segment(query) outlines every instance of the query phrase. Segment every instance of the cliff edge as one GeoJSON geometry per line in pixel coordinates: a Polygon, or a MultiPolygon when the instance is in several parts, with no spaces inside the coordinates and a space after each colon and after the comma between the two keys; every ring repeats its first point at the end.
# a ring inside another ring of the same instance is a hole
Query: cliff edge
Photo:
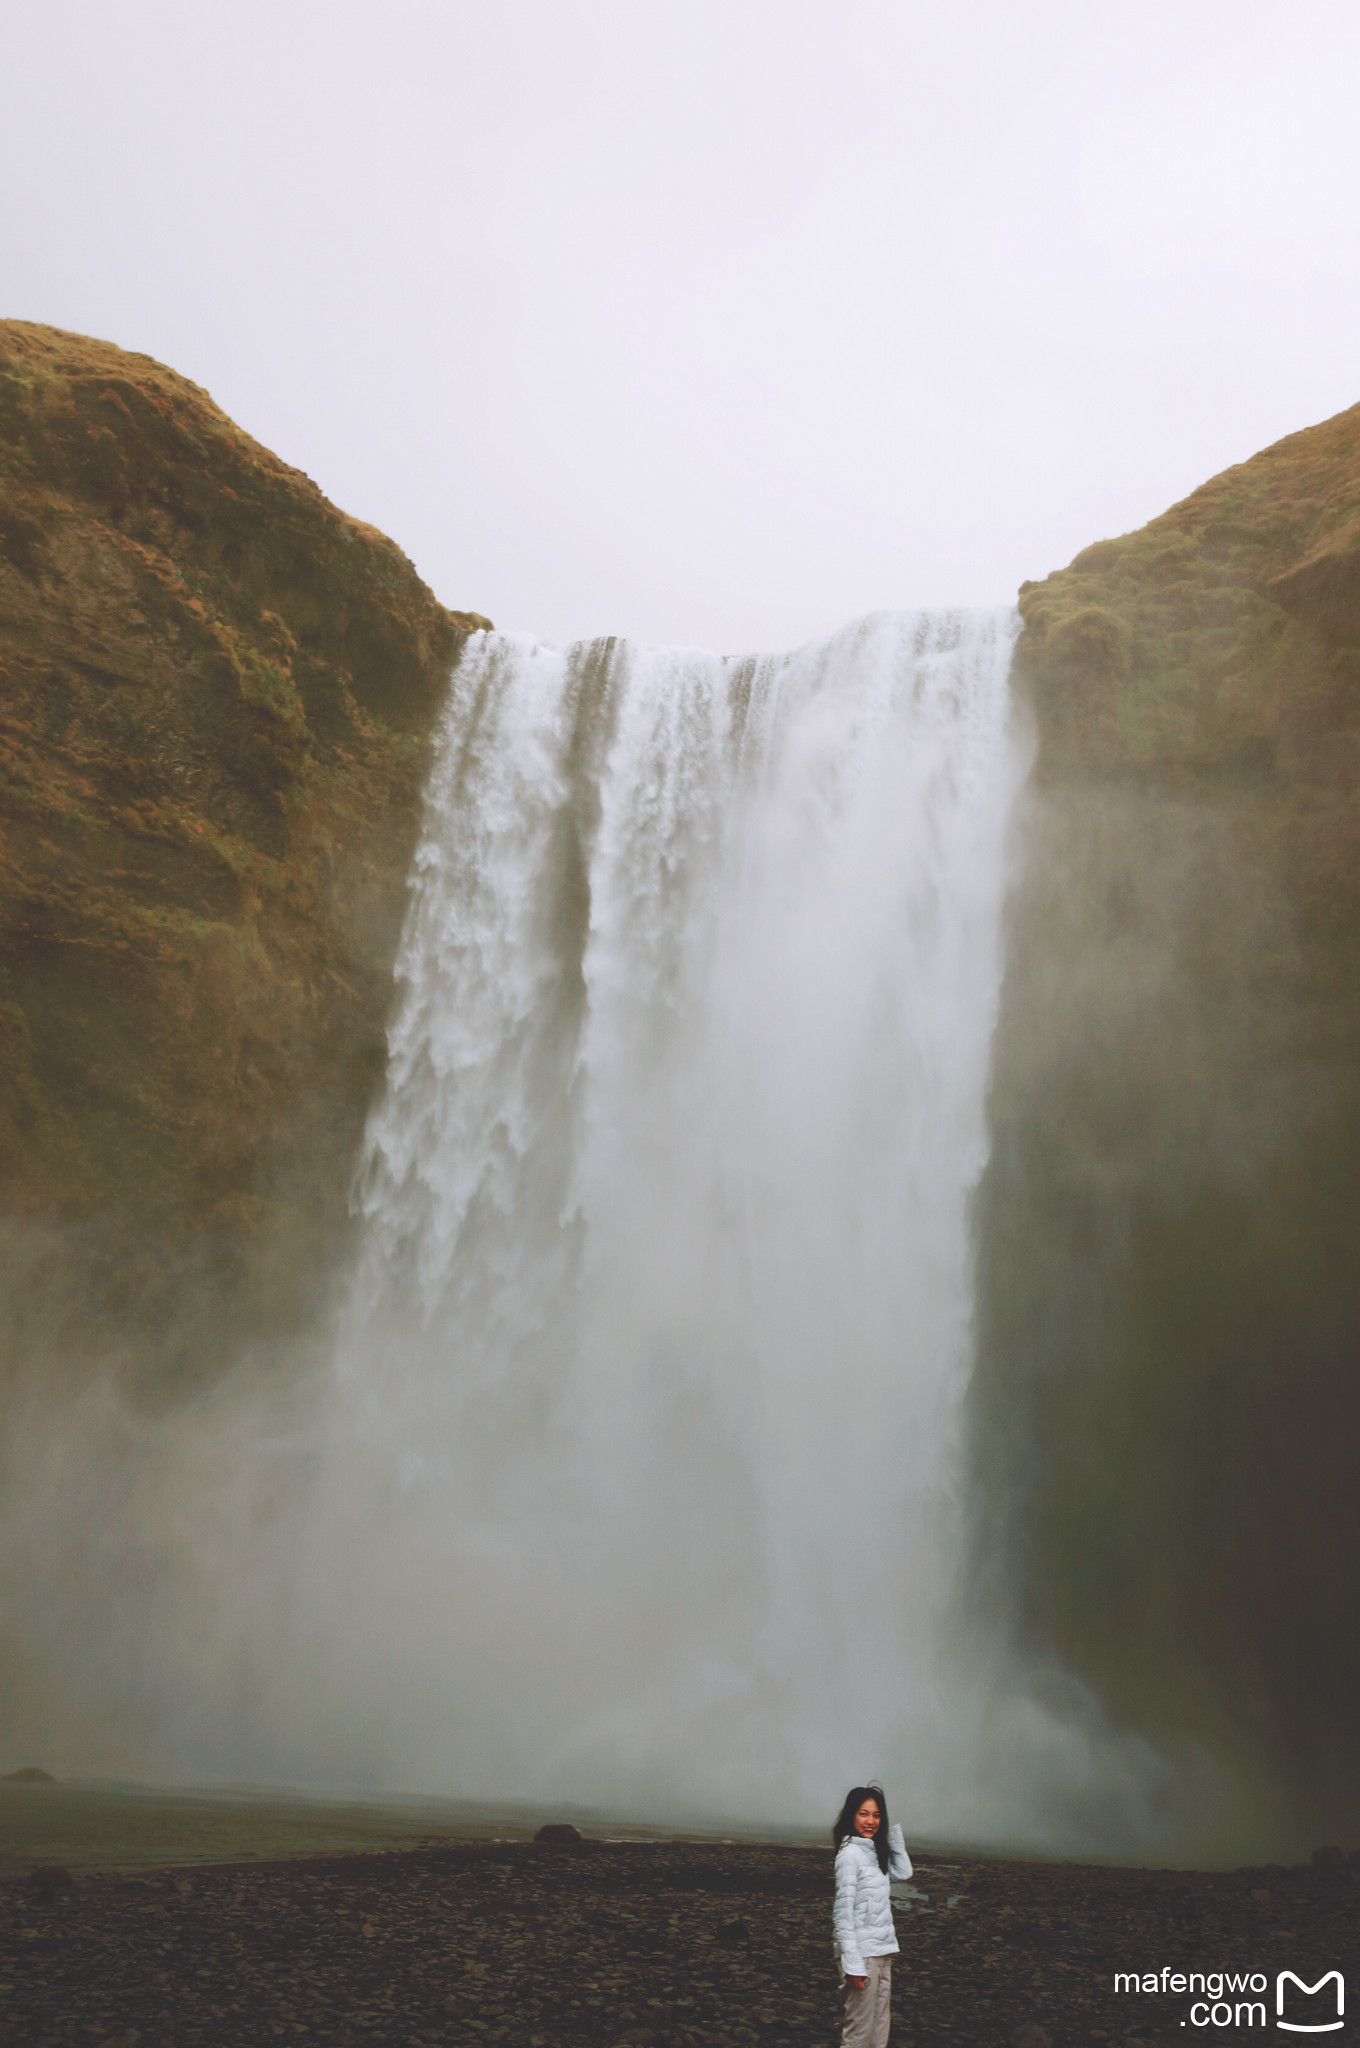
{"type": "Polygon", "coordinates": [[[122,1359],[134,1383],[157,1396],[200,1382],[244,1344],[300,1324],[345,1230],[350,1167],[369,1096],[383,1069],[385,1016],[432,723],[465,635],[489,622],[442,608],[391,541],[334,508],[308,479],[253,442],[197,387],[146,357],[40,325],[0,321],[0,1343],[8,1371],[122,1359]]]}

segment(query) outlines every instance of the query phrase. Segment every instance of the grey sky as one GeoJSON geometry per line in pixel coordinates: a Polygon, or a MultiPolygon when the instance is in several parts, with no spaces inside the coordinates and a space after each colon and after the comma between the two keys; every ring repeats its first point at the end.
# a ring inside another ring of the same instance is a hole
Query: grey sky
{"type": "Polygon", "coordinates": [[[346,507],[397,538],[442,598],[553,638],[607,630],[727,647],[789,644],[873,607],[1003,600],[1093,539],[1137,525],[1229,462],[1360,399],[1360,9],[1316,0],[1029,0],[445,0],[200,0],[12,0],[7,13],[0,146],[3,311],[101,335],[169,361],[346,507]]]}

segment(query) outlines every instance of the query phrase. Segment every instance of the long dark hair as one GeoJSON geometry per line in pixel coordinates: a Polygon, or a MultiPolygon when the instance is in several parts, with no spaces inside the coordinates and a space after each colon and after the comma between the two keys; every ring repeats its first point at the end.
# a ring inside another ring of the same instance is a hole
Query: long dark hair
{"type": "Polygon", "coordinates": [[[880,1785],[872,1784],[853,1787],[847,1795],[841,1810],[832,1828],[833,1847],[837,1850],[848,1840],[855,1837],[855,1818],[860,1806],[870,1797],[876,1802],[879,1812],[879,1825],[872,1839],[880,1870],[886,1873],[889,1866],[890,1853],[888,1841],[889,1819],[885,1796],[880,1785]]]}

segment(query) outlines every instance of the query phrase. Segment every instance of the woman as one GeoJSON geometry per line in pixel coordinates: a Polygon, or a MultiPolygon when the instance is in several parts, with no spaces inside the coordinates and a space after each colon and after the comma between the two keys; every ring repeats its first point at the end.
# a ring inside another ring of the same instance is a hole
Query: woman
{"type": "Polygon", "coordinates": [[[889,2036],[892,1956],[899,1949],[891,1912],[890,1881],[910,1879],[913,1870],[899,1825],[890,1827],[884,1793],[876,1784],[851,1788],[832,1830],[835,1857],[834,1940],[838,1963],[846,1983],[846,2009],[841,2048],[884,2048],[889,2036]]]}

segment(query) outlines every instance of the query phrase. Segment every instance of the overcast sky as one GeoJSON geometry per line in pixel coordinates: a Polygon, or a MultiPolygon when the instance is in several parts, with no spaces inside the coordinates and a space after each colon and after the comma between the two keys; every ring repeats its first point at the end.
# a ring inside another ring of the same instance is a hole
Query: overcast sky
{"type": "Polygon", "coordinates": [[[400,543],[442,599],[553,639],[611,630],[727,648],[788,645],[871,608],[1002,601],[1094,539],[1137,526],[1228,463],[1360,399],[1360,6],[1346,0],[583,0],[10,0],[0,86],[0,279],[4,312],[98,335],[159,357],[203,385],[242,425],[400,543]]]}

